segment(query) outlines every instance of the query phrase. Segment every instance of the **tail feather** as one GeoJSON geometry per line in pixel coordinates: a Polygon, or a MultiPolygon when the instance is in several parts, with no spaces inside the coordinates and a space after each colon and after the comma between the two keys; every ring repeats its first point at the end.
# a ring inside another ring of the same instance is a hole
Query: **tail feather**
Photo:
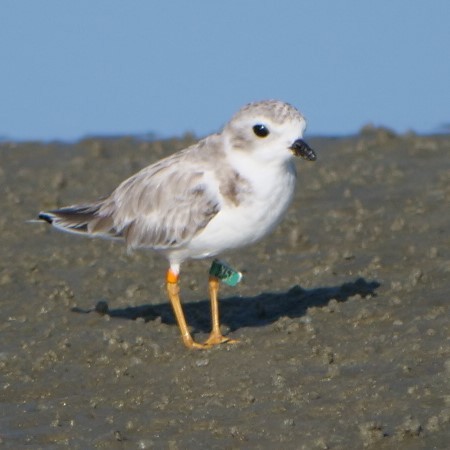
{"type": "Polygon", "coordinates": [[[101,204],[91,204],[89,205],[75,205],[45,212],[40,212],[37,218],[50,224],[56,228],[68,232],[87,235],[99,235],[105,237],[115,238],[120,237],[114,228],[113,219],[109,216],[101,216],[99,213],[101,204]]]}
{"type": "Polygon", "coordinates": [[[50,213],[44,212],[40,212],[37,219],[45,221],[50,224],[52,224],[54,220],[54,216],[50,213]]]}

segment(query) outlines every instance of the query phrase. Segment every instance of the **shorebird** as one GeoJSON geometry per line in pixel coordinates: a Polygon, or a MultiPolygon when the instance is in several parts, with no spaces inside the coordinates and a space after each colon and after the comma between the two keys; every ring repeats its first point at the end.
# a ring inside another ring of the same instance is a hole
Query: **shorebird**
{"type": "Polygon", "coordinates": [[[232,284],[239,281],[239,275],[215,260],[210,270],[209,287],[211,306],[212,330],[205,343],[194,342],[187,325],[180,300],[179,277],[181,263],[190,258],[198,259],[216,256],[227,250],[239,248],[256,242],[273,230],[281,220],[292,200],[297,176],[294,161],[296,155],[313,162],[317,155],[303,139],[306,121],[302,114],[290,104],[274,100],[249,103],[240,109],[219,133],[213,134],[186,148],[143,169],[123,182],[109,195],[97,201],[69,206],[38,214],[40,219],[61,230],[83,235],[124,240],[129,249],[149,248],[165,256],[169,263],[166,278],[167,291],[181,334],[184,345],[189,348],[204,349],[217,344],[237,342],[227,336],[223,336],[220,330],[218,296],[220,278],[228,278],[232,284]]]}

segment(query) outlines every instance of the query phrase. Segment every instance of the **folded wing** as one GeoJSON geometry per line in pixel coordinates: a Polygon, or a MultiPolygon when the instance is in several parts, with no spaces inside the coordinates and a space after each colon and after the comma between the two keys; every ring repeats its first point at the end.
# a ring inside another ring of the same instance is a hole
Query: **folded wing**
{"type": "Polygon", "coordinates": [[[220,195],[217,187],[212,183],[207,171],[199,162],[184,158],[184,151],[156,163],[142,170],[122,183],[110,196],[91,204],[74,205],[48,212],[40,213],[39,218],[48,222],[57,228],[70,232],[94,236],[125,239],[128,248],[146,247],[161,249],[181,247],[199,233],[220,210],[220,195]]]}

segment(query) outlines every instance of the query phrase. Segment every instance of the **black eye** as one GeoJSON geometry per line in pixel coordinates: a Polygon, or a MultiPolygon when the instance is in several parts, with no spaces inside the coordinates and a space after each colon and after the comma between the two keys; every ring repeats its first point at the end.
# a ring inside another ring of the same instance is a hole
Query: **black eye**
{"type": "Polygon", "coordinates": [[[265,125],[261,124],[258,124],[253,126],[253,130],[255,134],[259,137],[263,138],[269,135],[269,131],[267,127],[265,125]]]}

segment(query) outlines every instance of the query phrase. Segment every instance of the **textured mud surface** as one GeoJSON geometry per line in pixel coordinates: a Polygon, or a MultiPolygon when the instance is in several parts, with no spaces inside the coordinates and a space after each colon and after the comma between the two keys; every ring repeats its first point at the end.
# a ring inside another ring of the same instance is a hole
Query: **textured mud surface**
{"type": "MultiPolygon", "coordinates": [[[[369,130],[349,139],[311,139],[319,158],[314,164],[298,160],[299,175],[296,200],[284,222],[272,236],[256,246],[223,257],[246,276],[238,288],[221,287],[221,312],[224,331],[242,342],[205,351],[188,351],[183,347],[164,290],[165,261],[150,252],[127,255],[121,244],[80,238],[56,232],[45,225],[25,223],[40,210],[96,198],[109,192],[123,179],[149,163],[184,146],[189,141],[139,142],[131,139],[83,141],[75,145],[0,144],[0,306],[0,448],[159,448],[182,449],[280,448],[287,449],[447,449],[450,444],[450,137],[395,136],[387,130],[369,130]]],[[[209,329],[209,304],[207,300],[207,273],[210,261],[196,261],[183,265],[182,297],[196,340],[205,339],[209,329]]]]}

